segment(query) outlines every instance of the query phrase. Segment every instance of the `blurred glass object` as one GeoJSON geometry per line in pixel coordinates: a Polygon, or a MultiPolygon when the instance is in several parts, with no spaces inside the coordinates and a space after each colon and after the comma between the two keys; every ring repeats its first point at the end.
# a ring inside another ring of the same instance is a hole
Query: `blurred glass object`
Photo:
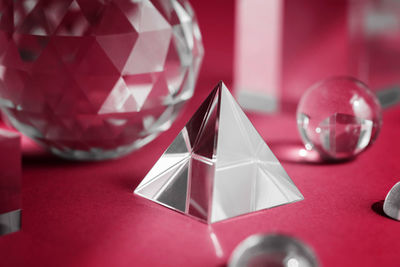
{"type": "Polygon", "coordinates": [[[21,151],[20,138],[19,134],[12,132],[0,129],[0,152],[1,150],[0,159],[1,157],[0,164],[0,235],[8,234],[19,230],[21,226],[21,151]]]}
{"type": "Polygon", "coordinates": [[[282,234],[271,234],[267,235],[254,235],[249,237],[243,241],[236,247],[231,256],[229,262],[228,267],[315,267],[319,266],[317,258],[311,248],[299,240],[282,234]]]}
{"type": "Polygon", "coordinates": [[[296,106],[305,89],[317,81],[336,74],[344,74],[342,70],[347,70],[347,46],[343,46],[343,40],[347,38],[347,0],[298,0],[294,1],[286,0],[236,0],[236,6],[234,78],[234,87],[237,99],[241,106],[248,110],[264,112],[295,112],[296,106]]]}
{"type": "Polygon", "coordinates": [[[400,102],[400,86],[392,86],[394,87],[384,88],[382,89],[377,91],[376,94],[379,101],[383,109],[388,108],[397,104],[400,102]]]}
{"type": "Polygon", "coordinates": [[[22,0],[18,1],[0,1],[0,100],[1,108],[13,126],[59,156],[81,160],[98,160],[122,156],[150,142],[161,132],[168,129],[185,102],[192,97],[203,54],[202,41],[195,14],[187,0],[94,0],[40,1],[22,0]]]}
{"type": "Polygon", "coordinates": [[[396,220],[400,221],[400,182],[397,182],[391,189],[387,195],[384,202],[383,209],[384,213],[388,216],[396,220]]]}
{"type": "MultiPolygon", "coordinates": [[[[350,56],[351,74],[370,85],[373,91],[378,91],[383,89],[396,88],[400,87],[400,0],[350,0],[348,22],[351,45],[350,56]]],[[[397,95],[397,103],[400,97],[397,95]]]]}
{"type": "Polygon", "coordinates": [[[316,84],[307,90],[301,99],[297,111],[297,125],[303,142],[308,150],[314,149],[320,153],[322,157],[339,160],[351,158],[363,151],[368,146],[375,141],[381,128],[382,120],[381,107],[374,93],[369,90],[367,86],[358,80],[348,77],[337,77],[324,80],[316,84]]]}
{"type": "Polygon", "coordinates": [[[264,141],[239,106],[224,84],[220,82],[202,104],[190,120],[135,190],[136,194],[183,213],[208,223],[212,223],[248,213],[298,201],[303,200],[302,195],[264,141]]]}
{"type": "Polygon", "coordinates": [[[281,37],[283,29],[282,21],[283,17],[283,1],[279,0],[262,1],[258,0],[249,1],[243,0],[236,0],[236,36],[235,75],[234,75],[238,101],[243,107],[250,110],[266,112],[272,112],[278,110],[279,101],[281,50],[281,37]]]}

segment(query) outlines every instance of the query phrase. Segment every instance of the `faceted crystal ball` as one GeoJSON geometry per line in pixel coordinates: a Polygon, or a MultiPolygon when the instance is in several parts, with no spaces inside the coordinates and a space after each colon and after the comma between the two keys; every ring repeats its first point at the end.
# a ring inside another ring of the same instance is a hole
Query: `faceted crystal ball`
{"type": "Polygon", "coordinates": [[[278,234],[271,234],[269,235],[253,235],[243,241],[236,247],[231,256],[228,267],[317,267],[319,266],[317,258],[311,248],[301,241],[286,235],[278,234]]]}
{"type": "Polygon", "coordinates": [[[118,157],[143,146],[169,127],[184,103],[192,96],[203,53],[201,37],[194,12],[187,0],[20,0],[16,1],[0,1],[0,105],[9,122],[16,128],[57,154],[67,158],[92,160],[118,157]]]}
{"type": "Polygon", "coordinates": [[[349,159],[362,151],[376,139],[382,123],[381,107],[376,97],[368,88],[365,84],[353,78],[347,77],[335,77],[320,82],[308,89],[302,97],[298,106],[297,113],[297,123],[300,134],[307,150],[315,149],[325,158],[337,160],[349,159]]]}

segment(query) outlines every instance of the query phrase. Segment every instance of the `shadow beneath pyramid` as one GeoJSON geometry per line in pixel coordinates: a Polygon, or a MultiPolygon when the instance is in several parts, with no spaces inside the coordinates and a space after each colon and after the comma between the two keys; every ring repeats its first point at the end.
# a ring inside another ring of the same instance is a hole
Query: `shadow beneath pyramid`
{"type": "MultiPolygon", "coordinates": [[[[132,171],[132,172],[129,176],[123,175],[114,179],[114,184],[119,187],[119,189],[123,190],[124,192],[128,192],[135,196],[136,197],[133,193],[140,183],[145,175],[138,171],[132,171]]],[[[148,201],[147,199],[144,200],[148,201]]]]}
{"type": "Polygon", "coordinates": [[[280,161],[290,163],[304,164],[319,165],[342,164],[352,162],[355,158],[355,157],[345,160],[333,160],[322,157],[317,151],[310,151],[305,149],[303,144],[299,141],[274,141],[270,142],[267,142],[272,151],[280,161]]]}

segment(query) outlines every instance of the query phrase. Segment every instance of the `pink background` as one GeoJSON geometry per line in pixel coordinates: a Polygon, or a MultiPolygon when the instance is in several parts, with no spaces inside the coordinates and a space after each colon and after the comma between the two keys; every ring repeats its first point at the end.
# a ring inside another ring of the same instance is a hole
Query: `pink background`
{"type": "MultiPolygon", "coordinates": [[[[301,143],[296,127],[294,114],[289,112],[270,116],[251,114],[250,118],[305,197],[304,201],[243,216],[209,226],[136,196],[132,192],[202,101],[219,80],[224,80],[228,86],[232,86],[233,25],[234,3],[230,1],[197,0],[192,3],[197,12],[203,33],[206,55],[196,93],[184,112],[169,131],[152,143],[139,151],[119,160],[95,163],[79,163],[66,161],[49,155],[25,140],[23,147],[23,231],[0,238],[1,266],[130,266],[225,266],[232,251],[238,243],[248,236],[257,233],[281,232],[298,237],[313,247],[323,266],[397,266],[400,259],[399,246],[400,223],[379,215],[379,201],[383,200],[387,192],[399,179],[400,168],[399,107],[385,111],[383,129],[375,145],[353,161],[337,164],[300,163],[298,153],[301,143]]],[[[308,63],[306,58],[321,55],[327,58],[326,64],[331,64],[339,69],[343,61],[332,52],[328,54],[318,54],[318,48],[328,47],[334,43],[341,44],[343,28],[342,17],[332,15],[320,20],[326,23],[328,19],[332,19],[332,31],[312,35],[320,44],[311,43],[313,53],[300,55],[297,61],[290,64],[292,69],[308,66],[310,71],[320,72],[318,66],[308,63]]],[[[299,87],[314,82],[301,75],[305,79],[300,82],[290,82],[301,79],[295,77],[286,81],[299,87]]],[[[321,7],[331,12],[344,7],[339,4],[334,8],[321,7]]]]}

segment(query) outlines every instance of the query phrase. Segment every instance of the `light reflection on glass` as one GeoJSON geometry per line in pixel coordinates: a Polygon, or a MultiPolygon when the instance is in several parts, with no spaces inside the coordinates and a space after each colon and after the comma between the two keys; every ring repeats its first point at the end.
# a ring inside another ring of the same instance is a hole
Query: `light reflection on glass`
{"type": "Polygon", "coordinates": [[[136,194],[183,213],[208,223],[214,223],[237,216],[302,200],[302,195],[265,142],[251,123],[224,84],[220,82],[202,104],[165,152],[135,190],[136,194]]]}
{"type": "Polygon", "coordinates": [[[299,103],[297,111],[297,121],[298,129],[304,144],[307,150],[315,150],[325,159],[343,160],[352,158],[369,146],[377,138],[382,122],[381,108],[378,99],[369,89],[365,84],[351,77],[334,77],[322,81],[316,84],[306,91],[299,103]]]}
{"type": "Polygon", "coordinates": [[[269,235],[253,235],[243,241],[236,247],[231,256],[229,262],[228,267],[262,267],[266,266],[281,267],[318,267],[318,261],[313,251],[306,244],[301,241],[291,237],[279,234],[271,234],[269,235]]]}
{"type": "Polygon", "coordinates": [[[287,267],[300,267],[299,264],[298,260],[294,258],[289,258],[291,259],[288,259],[287,263],[287,267]]]}

